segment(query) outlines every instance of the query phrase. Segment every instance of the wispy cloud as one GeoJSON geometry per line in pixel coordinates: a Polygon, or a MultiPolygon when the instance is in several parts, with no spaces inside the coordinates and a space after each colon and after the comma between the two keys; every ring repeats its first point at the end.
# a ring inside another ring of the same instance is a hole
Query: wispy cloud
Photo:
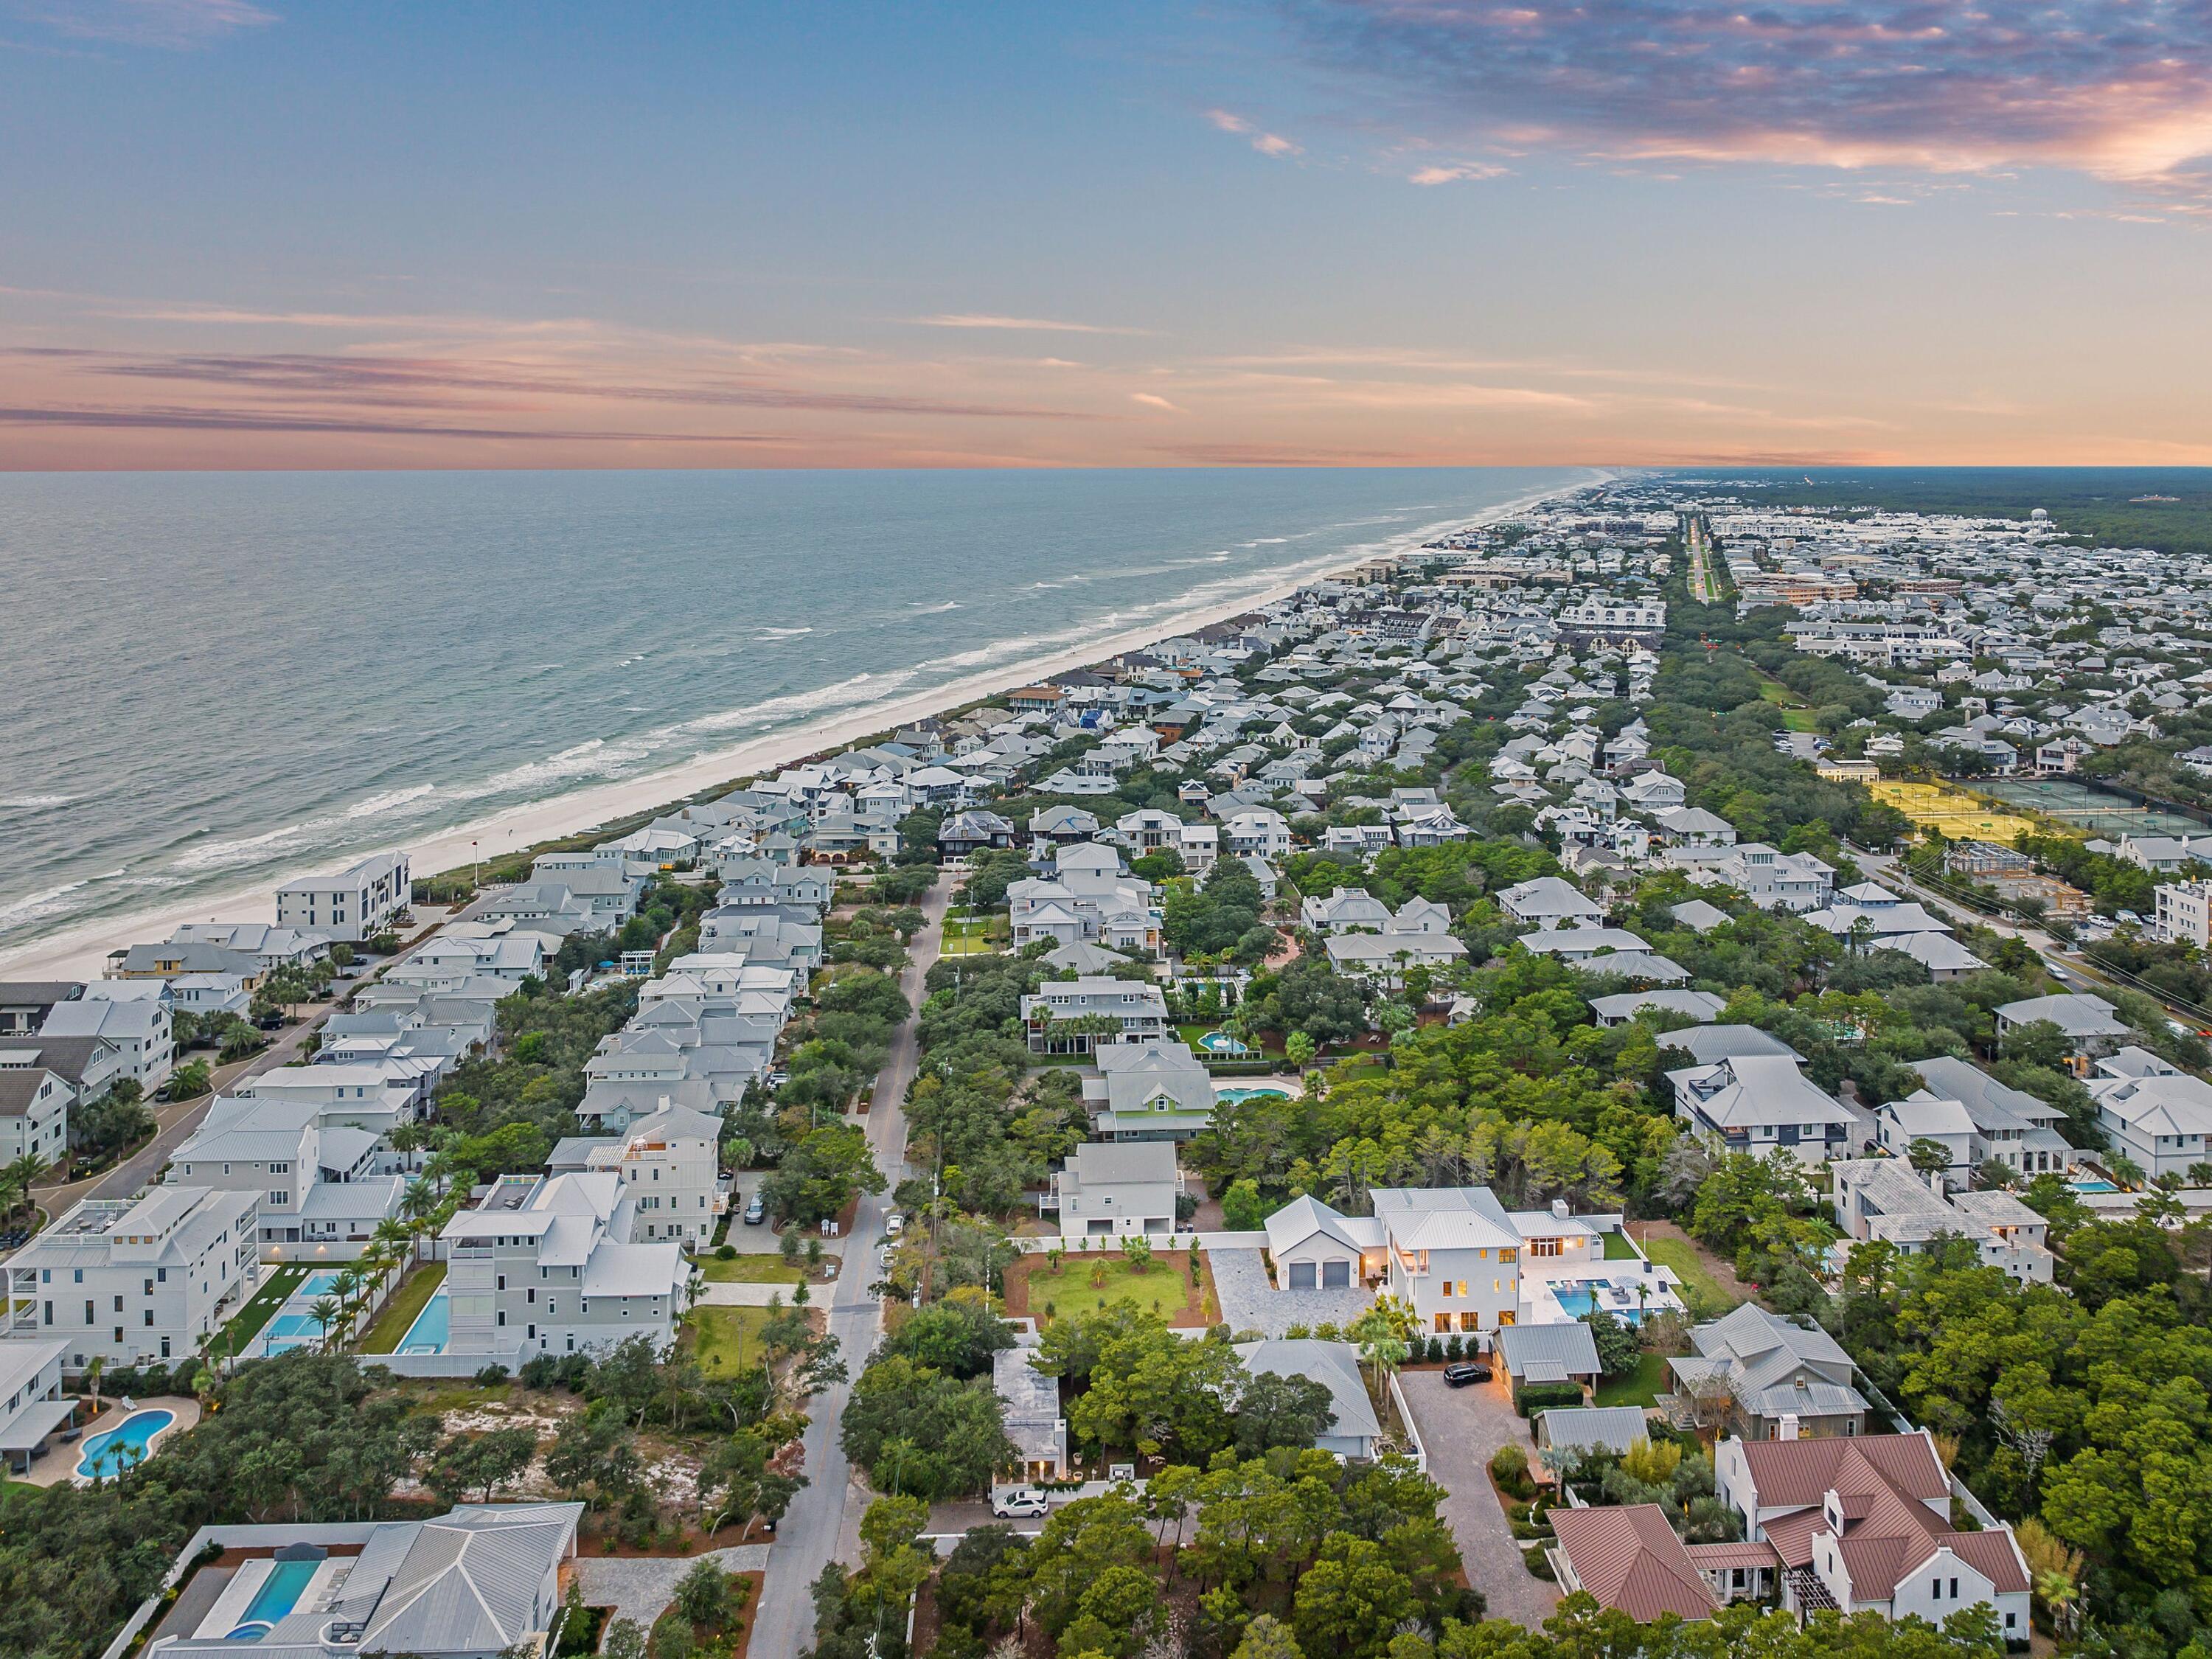
{"type": "Polygon", "coordinates": [[[918,325],[947,329],[1042,331],[1103,335],[1139,335],[1149,331],[1128,327],[1106,325],[1064,320],[982,313],[942,313],[908,319],[918,325]]]}
{"type": "Polygon", "coordinates": [[[1492,164],[1474,162],[1432,163],[1420,167],[1407,175],[1408,182],[1419,186],[1433,186],[1458,182],[1486,180],[1505,176],[1509,169],[1492,164]]]}
{"type": "Polygon", "coordinates": [[[1155,394],[1145,392],[1133,392],[1129,394],[1130,400],[1139,404],[1179,414],[1188,412],[1180,406],[1164,397],[1155,394]]]}
{"type": "Polygon", "coordinates": [[[1973,173],[2015,165],[2055,165],[2107,179],[2186,184],[2189,164],[2212,153],[2212,8],[2197,0],[2045,0],[2037,4],[1948,5],[1935,0],[1796,0],[1747,7],[1728,0],[1580,0],[1556,5],[1460,3],[1455,0],[1278,0],[1318,58],[1408,94],[1407,125],[1539,150],[1619,160],[1680,159],[1973,173]]]}
{"type": "Polygon", "coordinates": [[[776,441],[765,434],[569,429],[556,426],[496,427],[335,415],[329,416],[185,406],[143,406],[128,409],[0,405],[0,425],[261,433],[379,435],[562,442],[623,442],[701,444],[752,444],[776,441]]]}
{"type": "Polygon", "coordinates": [[[690,382],[646,383],[494,360],[272,353],[227,355],[137,354],[31,348],[11,355],[67,358],[89,374],[218,386],[265,394],[326,397],[408,406],[444,404],[455,393],[484,393],[656,404],[1023,419],[1076,418],[1070,412],[1045,408],[795,386],[723,373],[708,373],[690,382]]]}
{"type": "Polygon", "coordinates": [[[1217,108],[1206,112],[1206,118],[1218,131],[1247,137],[1255,151],[1273,157],[1291,157],[1304,154],[1303,147],[1291,140],[1273,132],[1263,131],[1244,118],[1224,109],[1217,108]]]}
{"type": "Polygon", "coordinates": [[[10,0],[5,9],[16,16],[68,37],[170,50],[185,50],[204,46],[240,31],[264,27],[278,21],[276,15],[246,0],[10,0]]]}

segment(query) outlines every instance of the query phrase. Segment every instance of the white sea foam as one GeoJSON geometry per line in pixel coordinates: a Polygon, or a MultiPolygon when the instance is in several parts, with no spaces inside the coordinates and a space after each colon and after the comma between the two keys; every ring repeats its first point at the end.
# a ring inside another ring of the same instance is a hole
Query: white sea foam
{"type": "Polygon", "coordinates": [[[40,794],[0,799],[0,810],[41,810],[65,805],[77,799],[74,794],[56,793],[52,794],[40,794]]]}

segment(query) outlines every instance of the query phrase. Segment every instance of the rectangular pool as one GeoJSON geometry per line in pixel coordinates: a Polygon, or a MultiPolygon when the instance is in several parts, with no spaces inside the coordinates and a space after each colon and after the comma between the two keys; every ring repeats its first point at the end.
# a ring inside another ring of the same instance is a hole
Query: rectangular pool
{"type": "Polygon", "coordinates": [[[292,1295],[297,1298],[311,1301],[327,1296],[337,1296],[337,1285],[340,1276],[338,1271],[324,1269],[311,1273],[292,1295]]]}
{"type": "Polygon", "coordinates": [[[449,1339],[449,1298],[443,1286],[432,1295],[397,1346],[398,1354],[432,1354],[443,1352],[449,1339]]]}

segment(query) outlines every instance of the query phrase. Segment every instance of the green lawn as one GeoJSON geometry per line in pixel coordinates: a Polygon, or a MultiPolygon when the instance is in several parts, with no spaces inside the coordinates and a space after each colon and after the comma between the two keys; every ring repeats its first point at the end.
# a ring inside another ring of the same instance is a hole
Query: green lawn
{"type": "Polygon", "coordinates": [[[1595,1393],[1595,1404],[1600,1407],[1631,1405],[1645,1407],[1653,1403],[1657,1394],[1666,1386],[1666,1356],[1656,1354],[1641,1355],[1633,1371],[1618,1377],[1601,1380],[1595,1393]]]}
{"type": "Polygon", "coordinates": [[[1210,1282],[1200,1291],[1204,1302],[1194,1298],[1183,1260],[1156,1257],[1141,1274],[1116,1249],[1066,1252],[1058,1275],[1052,1274],[1045,1255],[1026,1255],[1008,1275],[1006,1307],[1009,1313],[1025,1313],[1042,1322],[1061,1316],[1098,1311],[1102,1302],[1110,1308],[1132,1307],[1145,1312],[1157,1311],[1171,1324],[1190,1325],[1204,1322],[1205,1302],[1210,1302],[1210,1282]],[[1094,1273],[1103,1264],[1105,1273],[1103,1285],[1093,1284],[1094,1273]],[[1052,1314],[1045,1312],[1048,1301],[1054,1305],[1052,1314]]]}
{"type": "Polygon", "coordinates": [[[709,1257],[699,1262],[704,1279],[708,1282],[787,1284],[794,1285],[805,1280],[805,1267],[786,1265],[778,1256],[744,1254],[727,1261],[709,1257]]]}
{"type": "Polygon", "coordinates": [[[694,1308],[687,1318],[694,1334],[694,1357],[701,1370],[709,1376],[736,1371],[757,1364],[760,1358],[760,1333],[770,1316],[769,1309],[750,1307],[701,1306],[694,1308]]]}
{"type": "Polygon", "coordinates": [[[263,1329],[283,1304],[305,1279],[309,1269],[302,1264],[273,1267],[251,1299],[230,1319],[216,1345],[216,1350],[236,1355],[263,1329]]]}
{"type": "Polygon", "coordinates": [[[1639,1260],[1639,1255],[1633,1244],[1623,1232],[1613,1231],[1603,1235],[1604,1259],[1607,1261],[1639,1260]]]}
{"type": "Polygon", "coordinates": [[[1716,1318],[1736,1307],[1736,1299],[1727,1292],[1686,1241],[1665,1237],[1652,1237],[1646,1241],[1645,1250],[1652,1261],[1674,1271],[1684,1283],[1685,1300],[1694,1317],[1716,1318]]]}
{"type": "Polygon", "coordinates": [[[1777,680],[1761,678],[1760,693],[1763,699],[1782,708],[1785,729],[1794,732],[1812,732],[1819,730],[1814,711],[1806,706],[1785,686],[1777,680]]]}
{"type": "Polygon", "coordinates": [[[358,1347],[362,1353],[392,1353],[447,1275],[447,1263],[431,1262],[418,1268],[403,1282],[375,1318],[358,1347]]]}

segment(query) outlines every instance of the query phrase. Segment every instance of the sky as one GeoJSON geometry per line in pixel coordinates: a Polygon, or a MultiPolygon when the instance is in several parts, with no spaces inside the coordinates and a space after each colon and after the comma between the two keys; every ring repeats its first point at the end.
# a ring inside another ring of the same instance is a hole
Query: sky
{"type": "Polygon", "coordinates": [[[320,3],[319,0],[0,0],[0,469],[1701,464],[2212,463],[2212,6],[2201,0],[1231,0],[837,3],[320,3]]]}

